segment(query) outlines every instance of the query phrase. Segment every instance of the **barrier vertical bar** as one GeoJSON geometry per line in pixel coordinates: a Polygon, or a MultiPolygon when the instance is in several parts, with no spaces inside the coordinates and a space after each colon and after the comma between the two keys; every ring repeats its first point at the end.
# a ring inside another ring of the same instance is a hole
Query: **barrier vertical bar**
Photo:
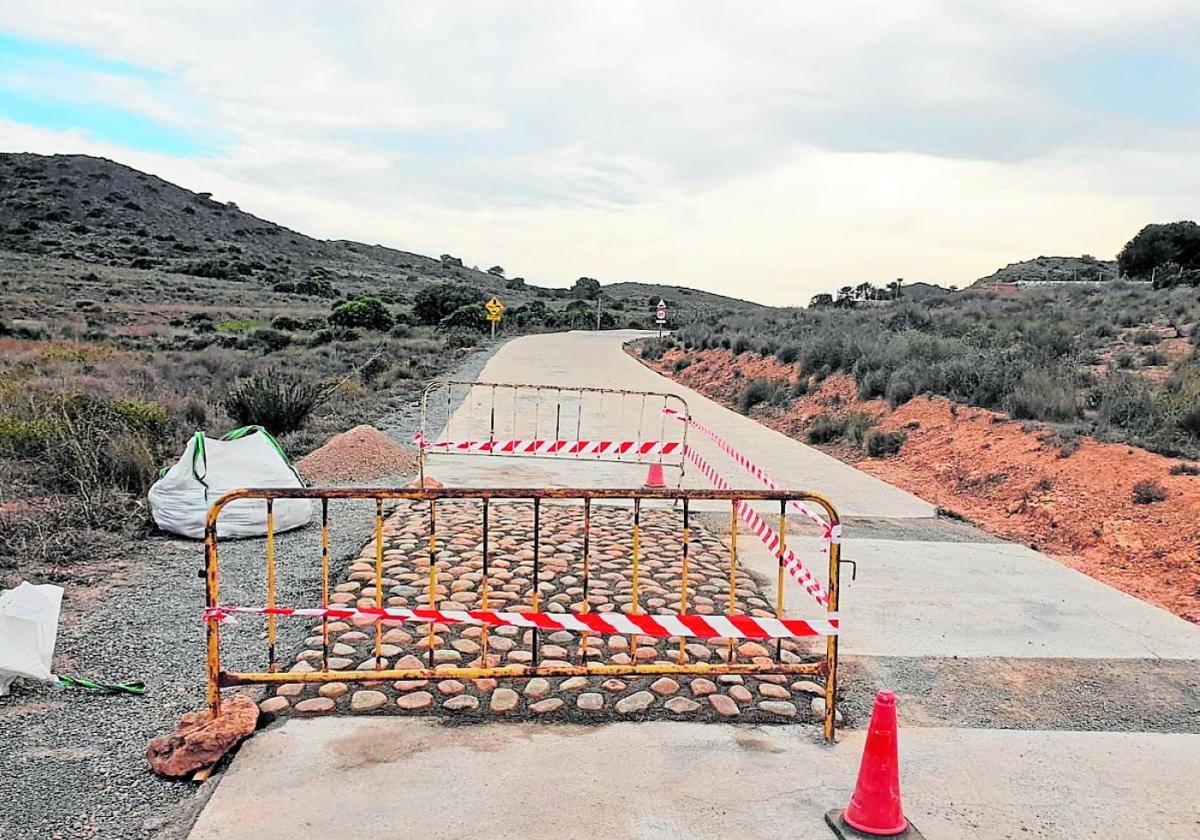
{"type": "MultiPolygon", "coordinates": [[[[738,520],[739,501],[734,498],[731,502],[731,517],[730,563],[729,572],[729,598],[727,606],[727,614],[734,614],[736,610],[736,579],[738,520]]],[[[736,656],[735,640],[730,637],[728,651],[728,662],[732,663],[736,656]]]]}
{"type": "MultiPolygon", "coordinates": [[[[428,591],[429,609],[436,609],[436,580],[437,570],[436,566],[437,548],[436,513],[436,501],[430,497],[429,504],[429,520],[430,524],[429,541],[429,568],[428,591]]],[[[429,622],[428,641],[428,661],[430,669],[434,667],[435,633],[435,622],[429,622]]]]}
{"type": "MultiPolygon", "coordinates": [[[[599,394],[599,400],[597,430],[595,434],[597,439],[603,439],[604,435],[604,392],[602,389],[599,394]]],[[[595,453],[596,460],[601,458],[602,454],[598,446],[595,453]]]]}
{"type": "MultiPolygon", "coordinates": [[[[422,391],[421,404],[421,421],[420,436],[418,448],[418,456],[419,476],[420,486],[425,488],[425,465],[427,437],[427,419],[429,388],[428,386],[422,391]]],[[[449,418],[446,419],[448,424],[449,418]]]]}
{"type": "MultiPolygon", "coordinates": [[[[266,530],[267,576],[267,606],[272,609],[275,605],[275,546],[273,500],[268,498],[266,502],[266,530]]],[[[276,658],[276,620],[274,615],[268,615],[267,624],[269,672],[277,671],[276,658]]]]}
{"type": "MultiPolygon", "coordinates": [[[[776,618],[782,618],[784,611],[784,585],[785,581],[784,564],[784,556],[786,549],[786,507],[788,503],[784,500],[780,500],[779,535],[779,542],[777,560],[777,591],[776,618]]],[[[776,639],[776,661],[781,660],[782,639],[776,639]]]]}
{"type": "MultiPolygon", "coordinates": [[[[491,389],[489,429],[489,442],[494,444],[495,437],[496,405],[495,407],[496,395],[496,387],[494,384],[491,389]]],[[[489,446],[489,454],[493,454],[493,449],[489,446]]]]}
{"type": "MultiPolygon", "coordinates": [[[[383,502],[382,497],[376,497],[376,509],[374,522],[375,540],[375,589],[374,600],[377,607],[384,607],[382,564],[383,564],[383,502]]],[[[383,666],[381,651],[382,647],[382,619],[375,622],[374,642],[375,666],[376,670],[381,670],[383,666]]]]}
{"type": "MultiPolygon", "coordinates": [[[[681,600],[680,605],[680,614],[687,614],[689,547],[689,499],[685,496],[682,502],[683,527],[682,536],[681,600]]],[[[679,661],[681,665],[686,663],[685,638],[679,637],[679,661]]]]}
{"type": "MultiPolygon", "coordinates": [[[[482,558],[482,587],[481,610],[488,611],[489,581],[489,527],[490,511],[489,500],[486,496],[482,502],[483,506],[482,515],[482,541],[483,545],[482,558]]],[[[480,663],[482,667],[489,667],[488,660],[488,651],[489,629],[486,623],[481,629],[481,648],[480,663]]]]}
{"type": "Polygon", "coordinates": [[[640,462],[643,436],[646,395],[642,393],[639,414],[637,435],[637,455],[635,459],[640,462]]]}
{"type": "MultiPolygon", "coordinates": [[[[329,498],[322,498],[321,503],[322,527],[322,559],[321,563],[322,573],[322,608],[327,609],[329,602],[330,564],[330,527],[328,514],[329,510],[329,498]]],[[[329,641],[328,616],[322,616],[322,670],[329,671],[329,641]]]]}
{"type": "Polygon", "coordinates": [[[554,440],[557,441],[561,436],[561,402],[562,390],[560,387],[557,391],[556,402],[555,427],[554,440]]]}
{"type": "MultiPolygon", "coordinates": [[[[540,503],[541,499],[535,497],[533,509],[533,550],[534,554],[533,571],[533,593],[531,601],[532,608],[535,613],[539,611],[540,601],[540,503]]],[[[539,632],[535,627],[531,632],[532,665],[536,668],[539,660],[539,632]]]]}
{"type": "MultiPolygon", "coordinates": [[[[584,498],[583,549],[583,606],[581,611],[585,613],[590,612],[589,588],[590,568],[590,550],[591,502],[590,498],[584,498]]],[[[588,646],[589,634],[585,630],[581,636],[581,660],[586,664],[588,657],[588,646]]]]}
{"type": "MultiPolygon", "coordinates": [[[[635,497],[633,504],[632,560],[632,596],[631,613],[636,615],[639,611],[639,577],[640,543],[640,523],[641,497],[635,497]]],[[[636,662],[636,655],[638,640],[637,634],[632,634],[630,638],[630,651],[631,661],[636,662]]]]}
{"type": "Polygon", "coordinates": [[[581,390],[578,397],[577,419],[575,439],[577,441],[581,439],[581,433],[582,411],[585,392],[581,390]]]}
{"type": "MultiPolygon", "coordinates": [[[[220,668],[220,622],[209,619],[206,623],[207,660],[207,678],[206,697],[210,713],[214,719],[220,714],[220,702],[219,676],[220,668]]],[[[217,607],[219,602],[219,583],[218,552],[216,538],[216,517],[211,516],[206,524],[205,543],[206,608],[213,609],[217,607]]]]}
{"type": "MultiPolygon", "coordinates": [[[[835,740],[836,705],[838,650],[838,635],[829,635],[826,640],[827,671],[825,690],[825,708],[824,731],[825,739],[832,744],[835,740]]],[[[840,540],[835,538],[830,541],[829,559],[828,612],[832,614],[837,612],[839,604],[840,578],[840,540]]],[[[826,511],[832,528],[840,527],[840,522],[836,513],[826,505],[826,511]]]]}

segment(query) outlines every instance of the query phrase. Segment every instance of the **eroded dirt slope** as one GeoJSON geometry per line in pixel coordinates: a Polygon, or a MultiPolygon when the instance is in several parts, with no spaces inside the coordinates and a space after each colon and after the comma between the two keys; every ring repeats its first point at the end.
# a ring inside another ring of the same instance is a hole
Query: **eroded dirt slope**
{"type": "MultiPolygon", "coordinates": [[[[904,431],[908,437],[897,456],[866,459],[858,448],[845,445],[821,447],[832,454],[1010,540],[1027,544],[1089,575],[1195,622],[1200,622],[1200,477],[1170,472],[1178,461],[1132,447],[1084,438],[1066,445],[1050,430],[987,410],[956,405],[945,399],[920,397],[891,410],[883,400],[859,401],[851,378],[839,375],[826,380],[813,392],[782,407],[757,406],[751,413],[763,423],[802,441],[813,417],[864,411],[877,416],[879,429],[904,431]],[[1164,500],[1141,505],[1134,501],[1134,486],[1144,481],[1155,482],[1165,493],[1164,500]]],[[[795,379],[795,367],[749,353],[734,357],[726,350],[671,351],[652,365],[658,371],[734,408],[741,388],[752,378],[795,379]],[[675,363],[686,356],[692,363],[676,372],[675,363]]]]}

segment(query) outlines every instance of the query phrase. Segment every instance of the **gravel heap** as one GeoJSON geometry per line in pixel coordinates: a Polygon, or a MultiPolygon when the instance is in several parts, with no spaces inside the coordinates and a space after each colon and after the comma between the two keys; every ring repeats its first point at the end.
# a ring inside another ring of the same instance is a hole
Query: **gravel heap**
{"type": "Polygon", "coordinates": [[[369,425],[360,425],[333,437],[321,447],[300,460],[296,466],[303,477],[310,482],[317,483],[370,481],[384,476],[407,475],[417,470],[417,454],[391,441],[384,433],[369,425]]]}
{"type": "MultiPolygon", "coordinates": [[[[266,714],[358,713],[433,714],[466,718],[498,716],[583,721],[643,718],[777,722],[818,719],[823,712],[823,686],[805,677],[720,675],[711,677],[651,676],[508,679],[371,681],[364,683],[282,684],[260,706],[266,714]]],[[[438,607],[451,610],[479,608],[483,597],[481,506],[476,501],[439,503],[438,607]]],[[[524,502],[492,503],[489,607],[526,612],[533,607],[532,505],[524,502]]],[[[540,608],[553,613],[583,609],[582,509],[579,505],[544,505],[541,515],[540,608]]],[[[402,502],[384,524],[384,582],[389,606],[426,606],[429,557],[427,548],[428,504],[402,502]]],[[[587,599],[594,611],[632,611],[631,511],[597,505],[592,512],[590,584],[587,599]]],[[[679,611],[681,598],[678,512],[643,509],[641,571],[637,608],[643,612],[679,611]]],[[[703,614],[725,613],[729,603],[728,549],[702,527],[692,527],[687,611],[703,614]]],[[[588,660],[601,663],[678,662],[679,640],[591,634],[586,640],[588,660]]],[[[329,669],[373,670],[374,622],[367,616],[329,623],[329,669]]],[[[430,648],[429,628],[396,621],[383,621],[383,665],[404,669],[425,667],[430,648]]],[[[439,665],[479,665],[483,646],[480,627],[433,625],[433,662],[439,665]]],[[[683,650],[688,662],[773,661],[777,653],[773,644],[744,641],[689,639],[683,650]]],[[[375,606],[373,540],[366,545],[329,598],[336,605],[375,606]]],[[[531,663],[533,631],[505,627],[492,630],[487,642],[489,665],[531,663]]],[[[580,664],[583,638],[569,631],[539,631],[541,660],[580,664]]],[[[734,611],[772,617],[771,605],[750,576],[737,567],[734,611]]],[[[322,627],[308,623],[309,637],[292,658],[292,672],[312,671],[322,664],[322,627]]],[[[820,656],[824,643],[787,639],[777,655],[791,664],[820,656]]]]}

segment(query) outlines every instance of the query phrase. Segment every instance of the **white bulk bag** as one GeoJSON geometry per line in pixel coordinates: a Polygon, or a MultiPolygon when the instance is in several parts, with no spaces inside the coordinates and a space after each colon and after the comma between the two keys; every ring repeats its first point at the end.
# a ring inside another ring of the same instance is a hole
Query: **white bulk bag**
{"type": "MultiPolygon", "coordinates": [[[[160,529],[192,538],[203,539],[209,507],[227,491],[243,488],[297,488],[305,486],[273,437],[262,427],[250,426],[232,431],[222,439],[208,438],[198,431],[189,442],[181,458],[154,483],[148,494],[153,518],[160,529]]],[[[266,501],[259,499],[244,499],[225,505],[217,521],[217,536],[239,538],[266,534],[266,501]]],[[[283,499],[273,501],[274,531],[280,532],[303,526],[312,519],[311,499],[283,499]]]]}
{"type": "Polygon", "coordinates": [[[54,681],[51,668],[63,592],[62,587],[50,584],[35,585],[23,581],[17,588],[0,592],[0,696],[6,696],[15,677],[23,677],[44,681],[54,681]]]}

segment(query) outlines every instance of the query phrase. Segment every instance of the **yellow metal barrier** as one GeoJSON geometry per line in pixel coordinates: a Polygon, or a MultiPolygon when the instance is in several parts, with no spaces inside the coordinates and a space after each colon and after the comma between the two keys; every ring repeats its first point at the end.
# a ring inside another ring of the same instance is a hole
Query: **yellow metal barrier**
{"type": "MultiPolygon", "coordinates": [[[[736,610],[736,582],[738,567],[738,506],[740,502],[778,502],[780,506],[776,614],[782,619],[787,504],[792,501],[810,502],[821,507],[835,529],[840,521],[835,507],[821,495],[808,492],[740,490],[622,489],[328,488],[269,488],[236,490],[223,495],[209,510],[206,533],[206,604],[210,611],[220,607],[220,571],[217,521],[225,506],[239,500],[264,500],[267,512],[266,559],[268,608],[275,606],[275,542],[273,504],[279,498],[319,499],[321,512],[321,607],[330,603],[330,500],[374,500],[374,563],[375,603],[383,606],[384,502],[404,500],[427,503],[429,560],[428,601],[431,610],[437,607],[438,502],[453,500],[481,501],[482,531],[482,610],[488,610],[489,576],[489,510],[493,500],[533,502],[533,611],[539,610],[540,516],[542,503],[581,502],[583,507],[582,572],[582,612],[591,611],[587,588],[591,573],[591,523],[593,502],[632,502],[631,560],[633,613],[639,611],[640,529],[643,502],[672,502],[681,515],[680,549],[680,614],[687,614],[692,502],[730,501],[729,606],[736,610]]],[[[677,663],[603,664],[589,661],[586,632],[581,633],[580,663],[539,663],[539,629],[532,633],[532,662],[528,665],[489,666],[487,626],[481,630],[479,666],[462,667],[443,664],[434,667],[434,623],[429,622],[428,667],[399,669],[382,667],[382,619],[374,622],[376,670],[329,670],[329,619],[322,619],[322,669],[306,672],[281,672],[277,669],[275,615],[267,615],[268,669],[264,672],[227,672],[221,668],[221,628],[218,620],[207,621],[207,699],[213,714],[218,714],[221,687],[252,684],[584,676],[770,674],[819,676],[825,679],[824,737],[833,741],[837,688],[838,635],[827,635],[824,656],[809,662],[784,662],[780,640],[770,661],[736,662],[736,642],[731,637],[727,662],[688,662],[682,637],[677,663]]],[[[840,546],[836,540],[830,546],[828,561],[828,614],[835,619],[838,606],[840,546]]]]}

